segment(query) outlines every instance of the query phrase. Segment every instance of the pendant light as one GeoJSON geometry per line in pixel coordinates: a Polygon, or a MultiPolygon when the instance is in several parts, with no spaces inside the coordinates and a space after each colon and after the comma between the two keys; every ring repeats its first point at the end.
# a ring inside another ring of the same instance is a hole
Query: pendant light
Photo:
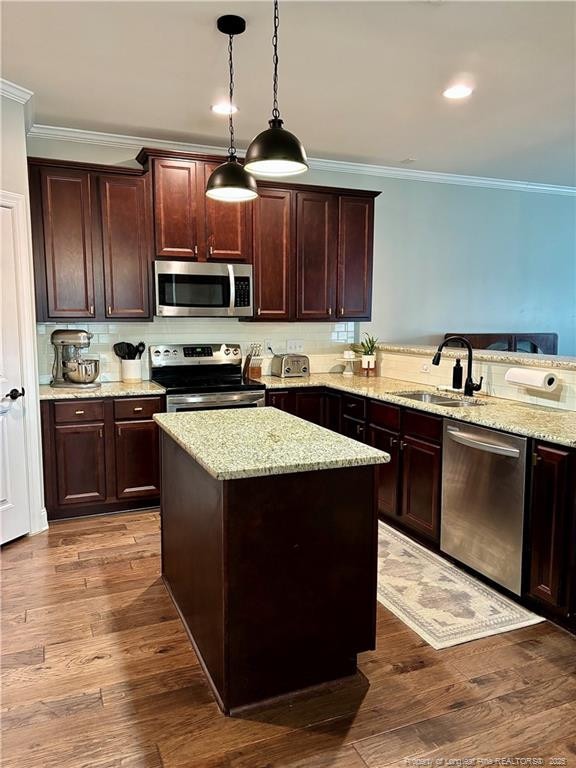
{"type": "MultiPolygon", "coordinates": [[[[237,160],[234,135],[233,113],[230,109],[229,118],[229,127],[230,141],[227,161],[216,168],[209,177],[206,189],[206,194],[209,198],[225,202],[240,202],[254,199],[258,196],[256,181],[237,160]]],[[[234,87],[233,44],[234,35],[241,34],[245,31],[246,24],[244,18],[234,15],[228,15],[218,18],[217,23],[218,30],[229,37],[228,52],[229,56],[229,105],[233,104],[234,87]]]]}
{"type": "Polygon", "coordinates": [[[247,170],[258,175],[272,177],[294,175],[299,174],[308,170],[308,163],[305,150],[299,139],[293,134],[283,128],[283,122],[280,118],[277,95],[278,89],[278,33],[279,21],[278,0],[274,0],[274,32],[272,40],[273,46],[273,101],[272,118],[269,122],[269,128],[255,137],[248,148],[245,159],[245,166],[247,170]]]}

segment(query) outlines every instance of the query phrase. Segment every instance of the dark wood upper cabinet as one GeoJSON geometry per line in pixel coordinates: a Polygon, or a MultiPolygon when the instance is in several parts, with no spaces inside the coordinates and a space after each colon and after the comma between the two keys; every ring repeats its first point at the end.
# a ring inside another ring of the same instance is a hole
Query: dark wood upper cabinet
{"type": "Polygon", "coordinates": [[[562,447],[536,443],[534,450],[534,463],[532,479],[530,518],[530,558],[529,595],[565,616],[569,610],[570,574],[570,556],[574,557],[576,529],[576,453],[562,447]]]}
{"type": "Polygon", "coordinates": [[[297,320],[334,320],[336,313],[336,265],[338,234],[338,200],[333,194],[316,192],[297,192],[296,233],[297,277],[297,295],[296,316],[297,320]]]}
{"type": "Polygon", "coordinates": [[[104,271],[105,314],[107,318],[147,318],[150,314],[150,246],[149,191],[146,177],[99,176],[99,183],[102,229],[102,243],[104,271]]]}
{"type": "Polygon", "coordinates": [[[293,310],[294,234],[293,193],[288,190],[263,188],[253,206],[254,236],[253,262],[254,266],[254,300],[255,316],[262,320],[289,320],[293,318],[293,310]]]}
{"type": "Polygon", "coordinates": [[[199,214],[197,202],[198,198],[198,163],[193,160],[185,160],[155,157],[152,165],[154,196],[155,252],[158,257],[199,258],[199,214]]]}
{"type": "Polygon", "coordinates": [[[355,196],[341,196],[339,200],[339,233],[338,256],[337,305],[337,317],[360,320],[370,318],[371,313],[373,243],[373,221],[374,201],[373,197],[366,198],[355,196]]]}
{"type": "Polygon", "coordinates": [[[141,320],[151,318],[151,276],[152,260],[151,195],[146,176],[139,170],[73,163],[51,165],[52,161],[31,158],[29,162],[30,196],[37,307],[37,320],[42,321],[81,319],[102,320],[141,320]]]}
{"type": "Polygon", "coordinates": [[[41,168],[39,174],[41,200],[34,201],[41,212],[42,228],[39,234],[42,240],[43,260],[45,286],[44,309],[48,319],[95,318],[95,295],[93,261],[92,214],[90,177],[89,172],[56,168],[41,168]]]}
{"type": "Polygon", "coordinates": [[[200,211],[204,205],[205,215],[200,217],[203,233],[200,244],[200,260],[204,257],[210,261],[237,262],[251,263],[252,259],[252,202],[233,203],[217,201],[206,197],[205,192],[207,182],[213,170],[218,167],[219,163],[203,163],[203,186],[198,190],[200,211]]]}

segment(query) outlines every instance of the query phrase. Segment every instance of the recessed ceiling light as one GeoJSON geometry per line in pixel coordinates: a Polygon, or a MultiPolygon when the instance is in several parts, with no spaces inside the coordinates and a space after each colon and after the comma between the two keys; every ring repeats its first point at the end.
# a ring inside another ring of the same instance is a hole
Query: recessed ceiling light
{"type": "Polygon", "coordinates": [[[237,106],[228,102],[219,102],[211,106],[211,110],[215,113],[221,115],[226,115],[235,114],[238,110],[237,106]]]}
{"type": "Polygon", "coordinates": [[[448,99],[456,100],[460,99],[464,99],[470,96],[474,90],[472,86],[468,84],[462,83],[457,83],[450,86],[443,91],[443,96],[448,99]]]}

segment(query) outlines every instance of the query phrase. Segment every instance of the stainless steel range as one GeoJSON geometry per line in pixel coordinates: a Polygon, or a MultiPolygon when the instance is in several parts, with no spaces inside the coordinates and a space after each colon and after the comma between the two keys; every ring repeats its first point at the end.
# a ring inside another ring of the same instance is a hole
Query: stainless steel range
{"type": "Polygon", "coordinates": [[[199,410],[210,410],[223,408],[256,407],[265,405],[265,388],[262,383],[251,381],[244,381],[242,375],[242,352],[239,344],[166,344],[149,347],[151,370],[151,380],[165,388],[167,393],[167,412],[176,412],[199,410]]]}

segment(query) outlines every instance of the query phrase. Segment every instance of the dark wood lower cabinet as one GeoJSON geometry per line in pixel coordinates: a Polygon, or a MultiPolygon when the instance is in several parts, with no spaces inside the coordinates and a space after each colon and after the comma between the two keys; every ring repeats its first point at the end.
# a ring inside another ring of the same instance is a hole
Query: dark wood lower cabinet
{"type": "Polygon", "coordinates": [[[323,391],[304,390],[295,394],[295,412],[297,416],[313,423],[324,426],[324,403],[325,397],[323,391]]]}
{"type": "Polygon", "coordinates": [[[439,542],[440,512],[441,465],[441,446],[406,435],[402,438],[402,500],[400,512],[400,519],[403,524],[418,533],[435,542],[439,542]]]}
{"type": "Polygon", "coordinates": [[[159,503],[159,442],[157,426],[151,417],[154,412],[164,410],[163,398],[158,397],[140,398],[96,398],[68,401],[42,401],[41,407],[45,496],[48,520],[153,506],[159,503]]]}
{"type": "Polygon", "coordinates": [[[117,497],[122,499],[129,498],[139,498],[159,494],[159,464],[158,427],[152,419],[147,421],[137,421],[117,422],[115,426],[116,430],[115,446],[116,450],[116,475],[117,497]]]}
{"type": "Polygon", "coordinates": [[[530,529],[529,596],[545,606],[558,616],[573,620],[576,607],[575,583],[576,519],[576,452],[563,447],[536,443],[533,451],[534,463],[532,475],[529,523],[530,529]]]}
{"type": "Polygon", "coordinates": [[[401,486],[401,469],[400,434],[374,425],[369,426],[369,443],[374,447],[390,454],[391,460],[388,464],[378,465],[376,473],[378,513],[380,517],[398,519],[400,508],[399,502],[401,486]]]}
{"type": "Polygon", "coordinates": [[[54,427],[57,498],[59,505],[75,505],[93,502],[103,502],[106,498],[105,450],[104,439],[104,423],[99,423],[58,425],[54,427]]]}

